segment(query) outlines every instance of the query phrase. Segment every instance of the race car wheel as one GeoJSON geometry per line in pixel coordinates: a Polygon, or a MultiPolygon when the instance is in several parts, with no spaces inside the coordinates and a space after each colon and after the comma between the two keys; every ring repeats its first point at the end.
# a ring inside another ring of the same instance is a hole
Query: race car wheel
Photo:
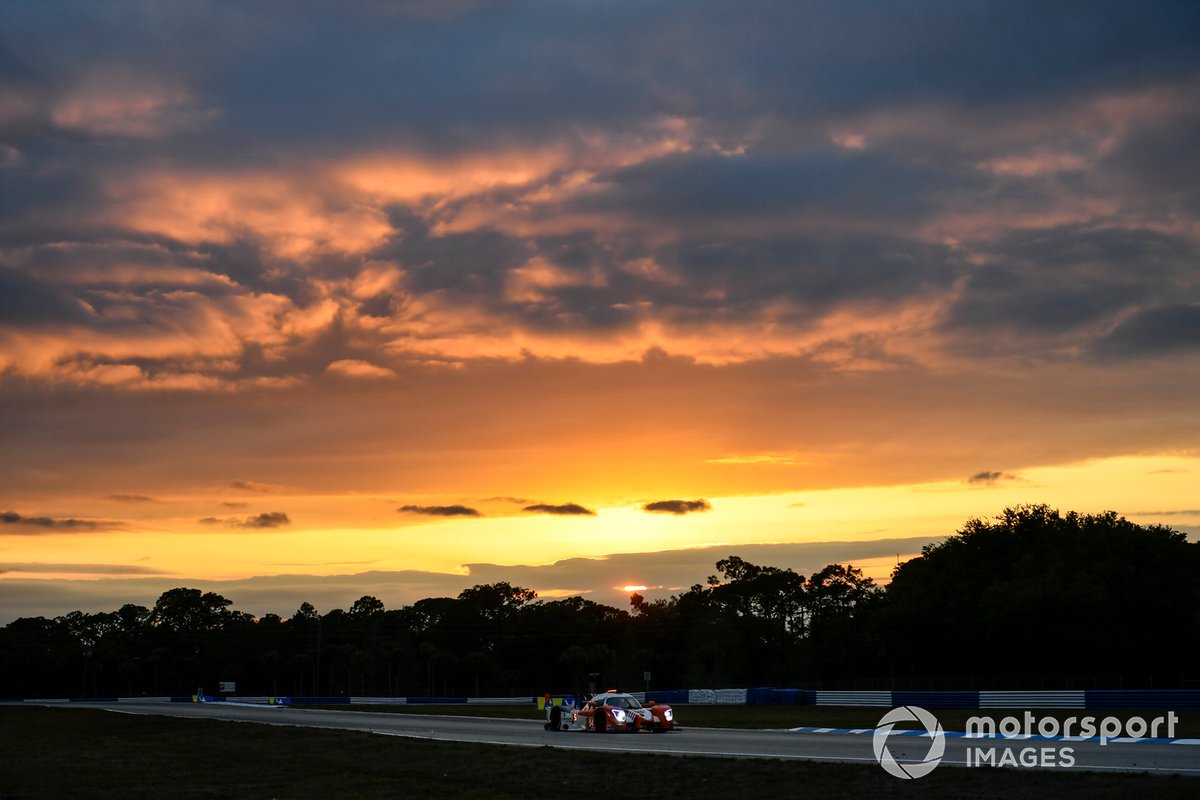
{"type": "Polygon", "coordinates": [[[556,704],[551,707],[549,718],[549,729],[553,731],[561,731],[562,706],[556,704]]]}
{"type": "Polygon", "coordinates": [[[606,731],[607,723],[607,713],[603,707],[596,708],[596,712],[593,718],[594,720],[594,731],[598,733],[603,733],[606,731]]]}

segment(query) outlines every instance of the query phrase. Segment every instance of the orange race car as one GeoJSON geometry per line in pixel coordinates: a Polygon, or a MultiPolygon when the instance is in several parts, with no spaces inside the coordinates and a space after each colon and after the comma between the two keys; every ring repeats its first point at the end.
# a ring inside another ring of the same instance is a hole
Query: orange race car
{"type": "Polygon", "coordinates": [[[659,733],[674,730],[674,715],[670,706],[649,700],[644,705],[631,695],[611,690],[595,696],[578,709],[568,706],[547,706],[547,729],[556,731],[623,732],[651,731],[659,733]]]}

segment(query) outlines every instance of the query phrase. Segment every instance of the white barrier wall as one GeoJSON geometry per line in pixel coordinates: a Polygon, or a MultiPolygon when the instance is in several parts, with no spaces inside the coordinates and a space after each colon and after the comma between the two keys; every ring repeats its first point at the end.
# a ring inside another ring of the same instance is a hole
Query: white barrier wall
{"type": "Polygon", "coordinates": [[[1082,709],[1087,708],[1085,692],[1081,690],[1065,691],[979,691],[979,708],[1049,708],[1082,709]]]}
{"type": "Polygon", "coordinates": [[[747,689],[693,689],[688,691],[688,704],[747,704],[747,689]]]}
{"type": "Polygon", "coordinates": [[[892,706],[892,691],[815,691],[815,705],[824,706],[849,706],[888,707],[892,706]]]}

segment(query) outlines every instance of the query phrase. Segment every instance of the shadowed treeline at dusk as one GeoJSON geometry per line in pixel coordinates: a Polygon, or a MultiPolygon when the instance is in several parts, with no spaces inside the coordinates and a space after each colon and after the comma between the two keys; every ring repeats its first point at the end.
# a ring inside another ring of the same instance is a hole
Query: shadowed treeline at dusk
{"type": "Polygon", "coordinates": [[[1200,562],[1200,547],[1169,527],[1137,525],[1112,512],[1093,515],[1061,513],[1046,506],[1010,507],[993,520],[970,519],[956,534],[897,567],[890,584],[881,588],[851,565],[831,564],[809,576],[728,556],[716,563],[716,573],[682,593],[653,603],[634,593],[629,608],[614,608],[579,597],[540,601],[532,591],[503,582],[475,586],[452,598],[429,598],[391,611],[372,595],[323,614],[306,602],[287,619],[271,613],[258,618],[234,609],[232,600],[198,588],[165,591],[152,608],[128,604],[110,613],[21,618],[0,629],[0,687],[12,697],[192,694],[198,686],[214,690],[219,681],[236,681],[240,695],[513,695],[583,689],[597,672],[602,685],[643,689],[643,671],[650,671],[656,688],[776,685],[874,688],[1175,688],[1196,683],[1200,638],[1200,587],[1193,579],[1200,562]],[[949,676],[936,684],[914,676],[949,676]]]}

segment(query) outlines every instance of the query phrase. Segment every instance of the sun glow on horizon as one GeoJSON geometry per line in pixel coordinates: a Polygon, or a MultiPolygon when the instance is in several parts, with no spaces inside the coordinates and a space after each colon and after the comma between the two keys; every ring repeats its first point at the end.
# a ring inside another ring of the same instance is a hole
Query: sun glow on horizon
{"type": "MultiPolygon", "coordinates": [[[[616,553],[648,553],[720,546],[735,552],[740,545],[843,541],[853,542],[951,534],[972,517],[989,517],[1009,506],[1043,502],[1062,509],[1092,513],[1111,509],[1139,523],[1200,525],[1200,515],[1179,510],[1192,508],[1200,459],[1189,454],[1113,458],[995,473],[958,481],[707,498],[712,510],[684,515],[645,513],[640,504],[604,505],[580,496],[596,513],[564,516],[524,513],[511,505],[485,516],[426,517],[397,514],[393,499],[372,495],[275,494],[211,520],[180,513],[189,501],[138,505],[125,516],[136,518],[119,529],[76,532],[51,530],[21,537],[21,562],[3,564],[4,578],[35,574],[40,577],[94,579],[135,574],[188,576],[198,579],[226,580],[276,574],[336,575],[370,571],[400,571],[468,575],[474,565],[545,565],[571,558],[604,558],[616,553]],[[275,509],[287,509],[288,523],[267,529],[254,529],[252,523],[275,509]],[[95,565],[129,565],[106,574],[95,565]]],[[[65,516],[88,517],[87,507],[62,505],[65,516]]],[[[871,565],[877,581],[890,572],[891,562],[871,565]]],[[[646,590],[646,585],[631,582],[612,588],[627,592],[646,590]]],[[[96,510],[96,517],[115,518],[112,505],[96,510]]]]}

